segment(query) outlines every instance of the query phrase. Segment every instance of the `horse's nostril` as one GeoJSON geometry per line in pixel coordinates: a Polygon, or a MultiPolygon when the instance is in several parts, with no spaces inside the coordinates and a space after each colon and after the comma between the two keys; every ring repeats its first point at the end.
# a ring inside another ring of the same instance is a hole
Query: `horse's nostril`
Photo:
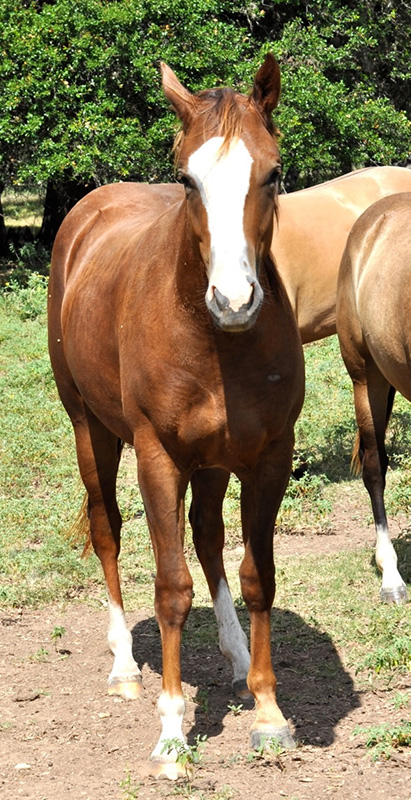
{"type": "Polygon", "coordinates": [[[218,308],[222,311],[229,308],[230,304],[230,302],[228,298],[219,291],[217,287],[215,287],[214,290],[214,294],[218,308]]]}
{"type": "Polygon", "coordinates": [[[248,310],[252,307],[254,300],[254,294],[255,286],[254,282],[251,286],[251,292],[249,300],[247,304],[246,305],[246,309],[248,310]]]}

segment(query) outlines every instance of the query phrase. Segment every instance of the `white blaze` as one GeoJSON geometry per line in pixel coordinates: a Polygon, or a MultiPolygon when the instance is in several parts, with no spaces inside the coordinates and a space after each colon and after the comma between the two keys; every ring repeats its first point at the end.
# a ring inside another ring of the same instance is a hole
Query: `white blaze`
{"type": "Polygon", "coordinates": [[[210,262],[208,266],[209,287],[207,292],[208,298],[212,299],[214,286],[229,299],[231,307],[236,310],[249,301],[252,291],[251,281],[256,277],[254,255],[251,264],[244,232],[244,206],[250,183],[250,177],[253,160],[243,141],[239,139],[233,140],[226,153],[220,156],[220,149],[223,141],[223,137],[212,137],[191,155],[188,161],[188,173],[195,182],[200,193],[207,215],[210,238],[210,262]]]}

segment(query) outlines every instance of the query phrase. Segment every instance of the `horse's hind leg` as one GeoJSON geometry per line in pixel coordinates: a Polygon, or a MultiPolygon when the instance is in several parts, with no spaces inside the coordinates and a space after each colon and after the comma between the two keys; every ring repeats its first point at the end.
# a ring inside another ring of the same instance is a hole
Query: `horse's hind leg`
{"type": "Polygon", "coordinates": [[[84,406],[83,413],[76,415],[73,423],[75,432],[79,469],[88,494],[88,504],[91,542],[103,568],[108,593],[109,615],[108,643],[114,656],[114,663],[108,681],[108,694],[117,694],[129,699],[133,699],[139,696],[141,689],[141,674],[132,654],[132,638],[125,621],[118,569],[118,558],[120,547],[121,518],[116,499],[116,479],[121,452],[121,441],[113,434],[84,406]]]}
{"type": "Polygon", "coordinates": [[[222,505],[229,479],[229,473],[221,469],[207,469],[194,472],[191,478],[192,500],[189,516],[193,531],[193,538],[197,554],[204,571],[210,591],[218,624],[220,650],[231,663],[233,670],[233,688],[238,696],[243,699],[250,696],[246,681],[250,662],[246,636],[240,625],[234,606],[223,565],[224,527],[222,512],[222,505]]]}
{"type": "Polygon", "coordinates": [[[397,567],[397,557],[390,538],[384,500],[385,479],[388,462],[385,446],[385,432],[392,405],[394,392],[373,361],[369,360],[365,366],[365,381],[354,382],[354,393],[355,407],[360,439],[360,459],[362,463],[363,480],[371,500],[376,532],[376,563],[382,573],[381,598],[384,602],[400,603],[406,601],[406,588],[397,567]]]}

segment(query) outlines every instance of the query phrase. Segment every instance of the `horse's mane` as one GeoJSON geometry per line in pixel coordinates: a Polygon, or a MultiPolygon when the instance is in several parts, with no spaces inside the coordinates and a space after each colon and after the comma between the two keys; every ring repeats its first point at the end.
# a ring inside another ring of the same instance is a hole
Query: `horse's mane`
{"type": "Polygon", "coordinates": [[[285,295],[285,290],[279,274],[275,260],[270,252],[264,257],[264,267],[269,291],[274,297],[278,298],[283,292],[285,295]]]}

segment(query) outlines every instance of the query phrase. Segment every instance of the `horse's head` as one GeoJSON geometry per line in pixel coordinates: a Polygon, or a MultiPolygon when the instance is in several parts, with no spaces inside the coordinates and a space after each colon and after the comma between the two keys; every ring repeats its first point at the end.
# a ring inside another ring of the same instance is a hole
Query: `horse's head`
{"type": "Polygon", "coordinates": [[[254,324],[264,297],[259,281],[260,266],[269,253],[281,162],[270,113],[277,106],[280,90],[279,67],[272,55],[268,55],[255,77],[253,89],[249,97],[236,94],[230,89],[207,90],[194,95],[184,88],[170,68],[162,64],[164,92],[183,123],[183,131],[178,145],[177,156],[179,177],[186,190],[189,217],[208,275],[206,304],[217,325],[227,332],[245,331],[254,324]]]}

